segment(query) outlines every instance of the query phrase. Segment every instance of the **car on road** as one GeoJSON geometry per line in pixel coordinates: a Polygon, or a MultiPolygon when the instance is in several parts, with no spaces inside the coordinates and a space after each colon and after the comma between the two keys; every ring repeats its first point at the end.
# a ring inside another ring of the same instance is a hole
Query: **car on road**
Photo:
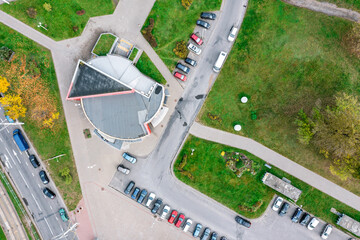
{"type": "Polygon", "coordinates": [[[210,28],[210,24],[208,22],[201,20],[197,20],[196,22],[196,26],[197,25],[204,28],[209,29],[210,28]]]}
{"type": "Polygon", "coordinates": [[[193,233],[193,237],[198,237],[202,228],[202,225],[199,223],[198,223],[195,228],[194,232],[193,233]]]}
{"type": "Polygon", "coordinates": [[[297,208],[291,218],[292,222],[297,223],[299,221],[300,217],[303,212],[304,211],[300,208],[297,208]]]}
{"type": "Polygon", "coordinates": [[[137,201],[138,203],[142,204],[142,203],[144,200],[147,194],[147,190],[145,189],[144,188],[141,192],[139,197],[137,201]]]}
{"type": "Polygon", "coordinates": [[[67,214],[65,209],[64,208],[60,208],[59,211],[60,216],[63,222],[67,222],[69,219],[68,215],[67,214]]]}
{"type": "Polygon", "coordinates": [[[186,63],[194,67],[198,64],[197,63],[196,61],[192,59],[187,57],[186,59],[185,57],[185,61],[184,59],[185,63],[186,63]]]}
{"type": "Polygon", "coordinates": [[[137,160],[135,160],[137,159],[126,152],[124,152],[122,156],[123,156],[123,158],[133,164],[135,164],[137,160]]]}
{"type": "Polygon", "coordinates": [[[160,219],[165,219],[170,210],[170,206],[168,205],[164,205],[162,212],[160,217],[162,218],[160,219]]]}
{"type": "Polygon", "coordinates": [[[30,162],[34,168],[38,168],[40,165],[40,164],[35,155],[30,155],[29,158],[30,162]]]}
{"type": "Polygon", "coordinates": [[[43,192],[45,195],[46,196],[50,198],[50,199],[54,199],[56,196],[57,195],[48,188],[46,186],[43,190],[43,192]]]}
{"type": "Polygon", "coordinates": [[[306,226],[308,223],[311,217],[310,214],[306,213],[304,213],[300,220],[300,223],[302,226],[306,226]]]}
{"type": "Polygon", "coordinates": [[[278,211],[280,208],[281,204],[282,204],[284,199],[282,197],[278,196],[275,200],[272,206],[272,208],[274,211],[278,211]]]}
{"type": "Polygon", "coordinates": [[[321,234],[321,238],[323,239],[327,239],[331,233],[332,231],[332,227],[333,229],[332,225],[328,224],[327,224],[324,229],[322,233],[321,234]]]}
{"type": "Polygon", "coordinates": [[[239,224],[244,226],[248,228],[250,228],[251,224],[251,222],[239,216],[236,216],[235,219],[235,221],[239,224]]]}
{"type": "Polygon", "coordinates": [[[187,219],[184,225],[183,231],[186,232],[188,231],[192,224],[193,223],[191,219],[187,219]]]}
{"type": "Polygon", "coordinates": [[[211,235],[210,240],[217,240],[217,233],[215,232],[214,231],[211,235]]]}
{"type": "Polygon", "coordinates": [[[150,193],[147,200],[145,205],[146,207],[150,207],[150,206],[152,202],[156,197],[157,196],[153,193],[150,193]]]}
{"type": "Polygon", "coordinates": [[[198,55],[202,54],[201,53],[201,49],[193,44],[191,43],[190,42],[187,46],[188,49],[198,55]]]}
{"type": "Polygon", "coordinates": [[[287,212],[290,207],[289,203],[285,202],[284,202],[278,214],[281,216],[284,216],[287,212]]]}
{"type": "Polygon", "coordinates": [[[205,228],[205,229],[200,239],[201,240],[207,240],[210,234],[211,230],[209,228],[205,228]]]}
{"type": "Polygon", "coordinates": [[[175,77],[182,81],[186,81],[187,77],[187,76],[178,72],[175,72],[174,75],[175,77]]]}
{"type": "Polygon", "coordinates": [[[184,214],[180,214],[178,219],[177,220],[175,224],[175,225],[178,229],[184,221],[185,219],[185,218],[184,214]]]}
{"type": "Polygon", "coordinates": [[[216,14],[214,13],[206,12],[202,12],[200,15],[200,17],[204,19],[215,20],[216,18],[216,14]]]}
{"type": "Polygon", "coordinates": [[[151,211],[153,214],[156,214],[160,207],[162,203],[162,199],[158,198],[155,202],[155,203],[151,211]]]}
{"type": "Polygon", "coordinates": [[[40,178],[43,183],[44,184],[48,184],[49,183],[49,179],[45,171],[43,170],[42,169],[39,173],[40,178]]]}
{"type": "Polygon", "coordinates": [[[311,230],[315,229],[318,224],[319,224],[319,220],[314,217],[313,217],[309,223],[308,223],[307,227],[310,231],[311,230]]]}
{"type": "Polygon", "coordinates": [[[170,218],[169,216],[168,222],[172,224],[172,222],[173,224],[176,217],[177,217],[178,213],[176,210],[173,210],[171,213],[170,218]]]}
{"type": "Polygon", "coordinates": [[[189,37],[196,43],[196,44],[201,45],[203,44],[203,40],[198,36],[194,33],[189,37]]]}
{"type": "Polygon", "coordinates": [[[124,165],[120,164],[121,165],[118,165],[117,169],[118,171],[123,173],[127,175],[128,174],[130,173],[130,169],[126,168],[124,165]]]}
{"type": "Polygon", "coordinates": [[[131,199],[136,200],[140,192],[140,189],[137,187],[136,187],[133,192],[131,196],[131,199]]]}
{"type": "Polygon", "coordinates": [[[228,35],[228,41],[233,42],[235,40],[236,34],[238,30],[238,28],[234,26],[230,29],[229,37],[228,35]]]}
{"type": "Polygon", "coordinates": [[[8,121],[10,123],[14,123],[14,120],[7,115],[5,115],[5,117],[8,121]]]}
{"type": "Polygon", "coordinates": [[[177,68],[186,73],[187,75],[190,71],[190,68],[180,63],[178,63],[176,64],[176,68],[177,68]]]}
{"type": "Polygon", "coordinates": [[[128,195],[129,193],[130,195],[130,193],[135,185],[136,184],[132,181],[130,181],[126,188],[125,187],[124,193],[128,195]]]}

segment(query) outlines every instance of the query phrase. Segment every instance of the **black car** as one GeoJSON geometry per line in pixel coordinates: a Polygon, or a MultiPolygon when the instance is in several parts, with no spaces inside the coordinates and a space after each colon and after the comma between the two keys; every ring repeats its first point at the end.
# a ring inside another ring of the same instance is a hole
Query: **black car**
{"type": "Polygon", "coordinates": [[[222,240],[226,240],[228,239],[224,236],[223,236],[219,239],[222,240]]]}
{"type": "Polygon", "coordinates": [[[304,226],[306,226],[308,223],[311,217],[310,214],[306,213],[304,213],[300,220],[300,224],[304,226]]]}
{"type": "Polygon", "coordinates": [[[53,192],[48,188],[44,188],[43,191],[44,194],[48,197],[52,199],[54,199],[56,196],[54,192],[53,192]]]}
{"type": "Polygon", "coordinates": [[[40,178],[44,184],[48,184],[49,183],[49,179],[45,171],[43,170],[42,169],[39,173],[40,178]]]}
{"type": "Polygon", "coordinates": [[[202,12],[200,16],[200,17],[204,19],[215,20],[216,18],[216,14],[208,12],[202,12]]]}
{"type": "Polygon", "coordinates": [[[190,65],[195,67],[197,64],[198,63],[194,60],[190,58],[185,58],[184,62],[185,60],[185,64],[186,63],[190,65]]]}
{"type": "Polygon", "coordinates": [[[190,72],[190,68],[180,63],[177,63],[176,68],[177,68],[188,74],[190,72]]]}
{"type": "Polygon", "coordinates": [[[40,164],[36,157],[34,156],[36,155],[31,155],[30,154],[29,159],[33,167],[36,168],[40,166],[40,164]]]}
{"type": "Polygon", "coordinates": [[[131,183],[129,183],[124,191],[124,193],[128,195],[132,190],[135,185],[136,184],[132,181],[129,182],[131,183]]]}
{"type": "Polygon", "coordinates": [[[235,221],[239,224],[244,226],[248,228],[250,228],[251,224],[252,223],[247,220],[239,216],[236,216],[235,219],[235,221]]]}
{"type": "Polygon", "coordinates": [[[158,198],[155,202],[155,203],[151,211],[153,214],[156,214],[160,207],[162,203],[162,199],[158,198]]]}
{"type": "Polygon", "coordinates": [[[292,222],[296,223],[298,222],[303,211],[301,208],[297,208],[293,215],[291,219],[292,221],[292,222]]]}
{"type": "Polygon", "coordinates": [[[211,235],[211,236],[210,240],[217,240],[217,233],[215,232],[214,231],[211,235]]]}
{"type": "Polygon", "coordinates": [[[284,216],[287,212],[290,206],[287,202],[284,202],[279,212],[279,213],[280,216],[284,216]]]}
{"type": "Polygon", "coordinates": [[[141,192],[139,197],[137,201],[138,203],[142,204],[142,203],[144,200],[147,194],[147,190],[145,189],[144,188],[141,192]]]}
{"type": "Polygon", "coordinates": [[[208,22],[201,20],[197,20],[196,23],[197,25],[202,27],[208,29],[210,28],[210,24],[208,22]]]}
{"type": "Polygon", "coordinates": [[[205,229],[200,239],[201,240],[207,240],[210,234],[211,230],[209,228],[205,228],[205,229]]]}

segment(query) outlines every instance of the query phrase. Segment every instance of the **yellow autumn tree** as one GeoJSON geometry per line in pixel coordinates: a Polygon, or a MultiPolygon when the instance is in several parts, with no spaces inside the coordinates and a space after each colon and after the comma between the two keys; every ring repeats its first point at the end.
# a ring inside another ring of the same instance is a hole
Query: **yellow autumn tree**
{"type": "Polygon", "coordinates": [[[43,120],[43,127],[50,128],[52,128],[54,126],[55,122],[55,119],[56,121],[59,117],[59,112],[55,113],[52,113],[51,117],[47,119],[43,120]]]}
{"type": "Polygon", "coordinates": [[[0,93],[5,93],[8,89],[10,85],[10,84],[5,77],[0,76],[0,93]]]}
{"type": "Polygon", "coordinates": [[[3,106],[6,113],[9,117],[13,119],[17,119],[20,117],[24,117],[26,112],[26,108],[23,106],[21,97],[19,95],[11,94],[7,94],[5,97],[1,98],[0,97],[0,102],[3,106]]]}

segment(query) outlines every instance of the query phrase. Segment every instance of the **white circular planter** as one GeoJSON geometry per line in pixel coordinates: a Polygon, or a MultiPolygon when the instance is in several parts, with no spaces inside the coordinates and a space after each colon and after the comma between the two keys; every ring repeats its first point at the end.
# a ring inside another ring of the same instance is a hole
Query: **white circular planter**
{"type": "Polygon", "coordinates": [[[238,124],[234,126],[234,130],[236,131],[240,131],[242,129],[241,125],[238,124]]]}
{"type": "Polygon", "coordinates": [[[244,95],[241,99],[242,104],[243,103],[247,103],[248,102],[248,98],[245,96],[244,95]]]}

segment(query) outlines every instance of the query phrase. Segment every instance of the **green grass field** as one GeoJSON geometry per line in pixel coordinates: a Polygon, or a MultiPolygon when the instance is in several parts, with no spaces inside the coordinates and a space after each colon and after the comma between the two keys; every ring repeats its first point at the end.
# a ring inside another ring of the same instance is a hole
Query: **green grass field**
{"type": "Polygon", "coordinates": [[[265,172],[270,172],[281,178],[285,177],[290,180],[294,186],[302,190],[302,193],[297,203],[298,205],[302,205],[305,210],[330,223],[335,224],[337,216],[329,211],[332,206],[341,212],[358,219],[360,218],[360,212],[353,209],[286,173],[274,167],[270,170],[264,166],[265,162],[257,157],[243,150],[238,149],[197,138],[193,136],[189,136],[174,165],[174,171],[177,178],[196,189],[237,212],[249,218],[255,218],[261,216],[267,207],[273,197],[277,192],[263,184],[261,180],[265,172]],[[254,162],[254,168],[258,172],[254,175],[246,171],[240,179],[229,169],[225,165],[225,161],[221,154],[222,151],[229,152],[239,152],[244,154],[254,162]],[[193,180],[181,174],[177,168],[185,153],[187,156],[187,163],[183,169],[191,172],[194,178],[193,180]],[[245,212],[238,209],[239,204],[250,206],[261,200],[263,201],[263,205],[255,212],[245,212]],[[192,156],[191,149],[194,149],[192,156]]]}
{"type": "Polygon", "coordinates": [[[0,240],[6,240],[7,239],[4,232],[2,228],[0,226],[0,240]]]}
{"type": "Polygon", "coordinates": [[[48,1],[36,0],[22,0],[13,2],[9,5],[5,4],[0,5],[0,9],[13,16],[30,26],[40,31],[53,39],[58,40],[70,38],[80,35],[90,17],[104,15],[112,14],[114,10],[114,5],[112,0],[105,0],[101,1],[93,0],[88,0],[84,1],[76,0],[48,1]],[[35,8],[37,13],[34,19],[29,17],[26,11],[30,7],[35,8]],[[43,6],[45,2],[51,4],[52,8],[50,12],[46,11],[43,6]],[[39,22],[40,22],[47,27],[48,31],[37,27],[39,22]],[[81,15],[77,15],[76,12],[81,10],[85,10],[85,14],[81,15]]]}
{"type": "Polygon", "coordinates": [[[134,48],[131,53],[129,58],[132,62],[134,60],[138,52],[138,49],[136,48],[134,48]]]}
{"type": "Polygon", "coordinates": [[[322,2],[328,2],[336,4],[339,7],[350,9],[360,12],[360,1],[358,0],[319,0],[322,2]]]}
{"type": "Polygon", "coordinates": [[[145,52],[142,52],[142,53],[136,64],[136,66],[141,72],[147,76],[148,76],[157,82],[164,85],[166,84],[166,80],[164,78],[153,63],[152,62],[145,52]]]}
{"type": "Polygon", "coordinates": [[[93,51],[93,53],[99,56],[106,56],[109,52],[112,46],[113,45],[116,38],[116,37],[110,34],[102,34],[100,38],[95,47],[93,51]]]}
{"type": "Polygon", "coordinates": [[[176,63],[179,59],[173,52],[177,41],[183,40],[187,42],[196,25],[196,20],[199,18],[202,11],[216,11],[220,9],[221,4],[221,0],[212,0],[194,1],[188,11],[181,5],[181,1],[176,0],[157,0],[154,5],[142,29],[148,26],[150,17],[155,20],[153,32],[152,32],[157,41],[158,45],[155,49],[156,52],[171,71],[174,69],[176,63]]]}
{"type": "Polygon", "coordinates": [[[359,95],[360,88],[360,60],[349,56],[342,44],[342,38],[351,28],[351,22],[288,5],[278,0],[268,1],[251,1],[242,26],[234,46],[199,115],[201,122],[210,126],[234,133],[233,127],[235,123],[239,123],[243,126],[240,134],[251,138],[325,177],[360,196],[360,185],[358,180],[353,179],[343,182],[329,172],[330,160],[325,159],[311,146],[304,146],[297,141],[297,127],[294,122],[299,111],[302,107],[306,113],[310,113],[315,104],[324,107],[333,103],[335,94],[339,92],[345,92],[359,95]],[[208,116],[208,112],[221,117],[221,122],[212,120],[208,116]],[[240,103],[240,98],[243,94],[249,97],[249,102],[245,104],[240,103]],[[257,120],[251,120],[251,111],[257,111],[257,120]]]}

